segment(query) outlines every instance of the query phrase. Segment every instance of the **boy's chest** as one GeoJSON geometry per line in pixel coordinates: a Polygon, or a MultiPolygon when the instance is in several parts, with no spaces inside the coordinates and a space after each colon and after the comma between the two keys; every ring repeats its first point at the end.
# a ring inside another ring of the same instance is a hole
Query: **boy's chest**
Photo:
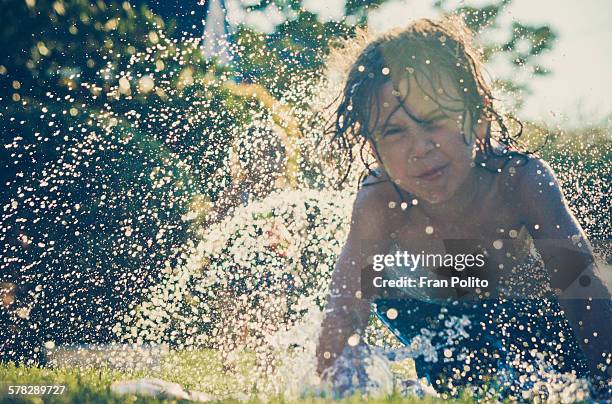
{"type": "Polygon", "coordinates": [[[523,225],[522,219],[513,206],[507,201],[498,200],[495,198],[475,207],[465,214],[460,214],[442,218],[434,218],[425,216],[416,209],[412,212],[408,212],[404,218],[395,218],[397,226],[390,236],[408,240],[472,239],[493,240],[508,238],[515,238],[523,225]]]}
{"type": "Polygon", "coordinates": [[[506,238],[511,238],[518,233],[523,225],[523,216],[520,205],[516,199],[516,194],[501,175],[494,178],[487,188],[487,192],[474,198],[469,206],[458,207],[456,211],[452,211],[442,217],[427,215],[417,206],[410,206],[402,212],[396,210],[392,213],[393,217],[386,223],[393,223],[394,228],[390,230],[390,236],[406,240],[453,239],[457,240],[464,239],[496,240],[506,238]]]}
{"type": "Polygon", "coordinates": [[[510,271],[525,260],[530,248],[528,233],[522,223],[521,219],[507,203],[495,200],[490,200],[475,208],[473,214],[453,219],[437,220],[416,214],[411,215],[408,219],[406,225],[400,226],[390,235],[401,249],[419,253],[423,252],[427,254],[486,254],[486,277],[492,280],[510,271]]]}

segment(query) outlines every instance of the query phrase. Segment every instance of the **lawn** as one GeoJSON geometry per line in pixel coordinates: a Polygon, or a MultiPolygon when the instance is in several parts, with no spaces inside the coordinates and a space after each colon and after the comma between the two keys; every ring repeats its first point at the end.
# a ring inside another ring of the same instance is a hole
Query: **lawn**
{"type": "MultiPolygon", "coordinates": [[[[196,390],[214,396],[222,402],[236,402],[242,399],[248,402],[287,402],[310,403],[329,402],[329,399],[308,396],[293,400],[279,396],[263,399],[253,387],[250,391],[237,391],[236,386],[248,386],[249,380],[254,380],[254,361],[250,355],[246,355],[237,361],[234,371],[224,371],[221,363],[213,351],[195,351],[171,352],[163,357],[156,366],[145,370],[141,369],[136,371],[112,369],[108,367],[92,366],[86,367],[74,366],[58,367],[54,369],[33,367],[17,366],[10,364],[0,365],[0,400],[5,401],[25,403],[46,402],[68,403],[77,402],[119,402],[142,403],[175,402],[189,402],[182,400],[155,398],[149,396],[128,394],[122,395],[115,394],[110,387],[114,381],[153,377],[180,384],[186,390],[196,390]],[[65,385],[64,393],[60,395],[30,395],[8,396],[9,385],[65,385]]],[[[414,402],[426,402],[433,403],[442,401],[434,399],[405,398],[396,393],[385,397],[367,399],[367,402],[377,403],[414,402]]],[[[354,403],[363,402],[366,398],[358,394],[337,402],[354,403]]],[[[467,398],[456,402],[474,402],[467,398]]]]}

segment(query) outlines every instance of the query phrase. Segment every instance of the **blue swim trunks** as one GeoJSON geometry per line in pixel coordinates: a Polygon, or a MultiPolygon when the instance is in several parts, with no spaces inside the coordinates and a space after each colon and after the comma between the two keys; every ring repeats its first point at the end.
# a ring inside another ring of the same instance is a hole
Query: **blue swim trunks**
{"type": "Polygon", "coordinates": [[[532,387],[537,380],[547,374],[572,372],[578,377],[586,377],[587,369],[585,359],[561,310],[557,301],[553,299],[520,299],[504,300],[500,299],[461,301],[428,302],[414,299],[377,299],[375,313],[403,344],[409,346],[416,341],[424,344],[430,350],[415,358],[416,371],[419,377],[426,378],[438,392],[453,395],[468,386],[477,387],[489,386],[495,388],[503,397],[521,397],[520,392],[532,387]]]}

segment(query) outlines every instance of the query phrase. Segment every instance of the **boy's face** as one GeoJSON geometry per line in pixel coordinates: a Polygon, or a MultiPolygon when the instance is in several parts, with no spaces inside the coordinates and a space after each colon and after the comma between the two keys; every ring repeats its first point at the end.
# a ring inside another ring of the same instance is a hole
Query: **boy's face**
{"type": "MultiPolygon", "coordinates": [[[[457,86],[447,82],[434,83],[435,88],[429,83],[416,80],[413,74],[410,79],[400,81],[398,91],[394,90],[391,80],[383,85],[379,91],[378,108],[378,118],[376,122],[376,106],[372,108],[370,128],[378,153],[377,157],[392,181],[405,190],[431,203],[439,203],[448,200],[467,179],[471,171],[475,155],[474,143],[466,144],[462,131],[469,133],[470,122],[462,122],[460,116],[465,107],[459,97],[457,86]],[[404,99],[403,109],[399,104],[404,99]],[[443,111],[438,104],[444,106],[443,111]]],[[[483,136],[483,124],[477,127],[478,136],[483,136]]]]}

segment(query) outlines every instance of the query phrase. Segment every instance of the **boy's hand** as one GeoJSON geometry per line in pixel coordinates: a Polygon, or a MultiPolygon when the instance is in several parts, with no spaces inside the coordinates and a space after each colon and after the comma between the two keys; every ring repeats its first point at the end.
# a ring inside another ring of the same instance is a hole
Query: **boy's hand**
{"type": "Polygon", "coordinates": [[[317,362],[317,373],[320,375],[328,368],[332,366],[334,362],[342,352],[345,346],[350,345],[356,345],[361,339],[360,335],[367,325],[370,312],[370,301],[347,297],[333,297],[329,296],[326,315],[323,321],[319,343],[316,350],[317,362]]]}
{"type": "Polygon", "coordinates": [[[372,299],[363,295],[361,278],[363,269],[371,265],[371,256],[389,252],[391,236],[400,221],[397,215],[401,214],[399,209],[389,210],[389,201],[395,201],[398,206],[402,202],[395,199],[397,195],[391,186],[387,185],[386,189],[383,184],[361,188],[355,200],[351,221],[351,226],[346,242],[338,259],[331,279],[328,298],[317,349],[317,370],[319,374],[332,365],[347,344],[351,345],[367,327],[371,309],[372,299]],[[392,212],[384,215],[374,214],[376,212],[392,212]]]}

